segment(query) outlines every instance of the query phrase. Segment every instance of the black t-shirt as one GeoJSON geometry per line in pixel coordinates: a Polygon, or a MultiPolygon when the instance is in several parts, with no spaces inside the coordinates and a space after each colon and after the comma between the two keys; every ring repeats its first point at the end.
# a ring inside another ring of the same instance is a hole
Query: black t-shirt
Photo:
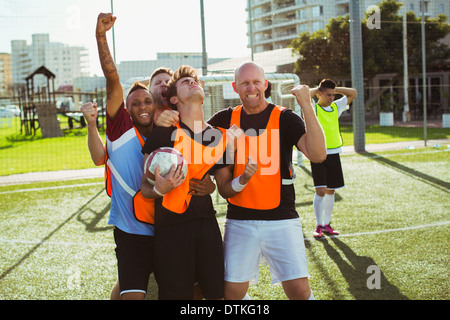
{"type": "MultiPolygon", "coordinates": [[[[269,210],[260,210],[241,207],[228,203],[227,218],[242,220],[280,220],[284,219],[297,218],[298,214],[295,209],[295,194],[294,185],[281,185],[281,198],[280,205],[276,208],[269,210]]],[[[306,131],[304,121],[295,113],[290,109],[286,109],[281,113],[280,120],[280,169],[282,179],[291,179],[292,161],[293,146],[296,146],[299,140],[306,131]]],[[[274,108],[274,104],[269,104],[263,111],[257,114],[248,114],[242,109],[240,124],[242,130],[247,133],[247,129],[255,129],[251,131],[258,133],[266,128],[272,111],[274,108]]],[[[227,108],[216,113],[207,123],[217,127],[229,128],[231,120],[231,116],[234,108],[227,108]]]]}
{"type": "MultiPolygon", "coordinates": [[[[161,227],[200,218],[207,218],[214,217],[216,212],[213,206],[211,195],[199,196],[194,195],[191,199],[189,206],[186,212],[181,214],[175,213],[167,209],[162,206],[162,198],[155,199],[155,227],[161,227]]],[[[178,128],[173,127],[156,127],[147,139],[142,150],[143,154],[148,154],[160,147],[174,147],[175,131],[178,128]]],[[[180,127],[185,130],[190,137],[206,146],[212,147],[216,146],[219,141],[222,134],[219,129],[210,126],[201,132],[196,134],[188,127],[180,121],[180,127]],[[218,130],[212,132],[211,130],[218,130]]],[[[225,166],[224,164],[216,164],[209,170],[208,174],[213,174],[215,169],[225,166]]],[[[222,159],[217,163],[223,163],[222,159]]]]}

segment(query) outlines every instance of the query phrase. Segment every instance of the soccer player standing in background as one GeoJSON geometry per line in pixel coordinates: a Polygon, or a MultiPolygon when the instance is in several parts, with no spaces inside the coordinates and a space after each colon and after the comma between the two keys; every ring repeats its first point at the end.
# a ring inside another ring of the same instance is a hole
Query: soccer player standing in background
{"type": "Polygon", "coordinates": [[[339,126],[339,118],[342,113],[349,108],[349,104],[353,101],[357,94],[356,90],[352,88],[341,87],[337,87],[335,82],[328,79],[323,79],[318,87],[310,89],[311,99],[315,94],[319,98],[315,105],[316,115],[325,133],[327,150],[327,157],[325,161],[320,163],[311,162],[311,167],[315,190],[315,196],[313,201],[314,211],[316,216],[317,224],[316,228],[313,234],[315,238],[321,238],[324,232],[331,235],[340,234],[330,226],[330,222],[335,200],[335,190],[344,187],[344,181],[340,158],[343,143],[339,126]],[[343,94],[342,98],[335,100],[335,94],[343,94]]]}

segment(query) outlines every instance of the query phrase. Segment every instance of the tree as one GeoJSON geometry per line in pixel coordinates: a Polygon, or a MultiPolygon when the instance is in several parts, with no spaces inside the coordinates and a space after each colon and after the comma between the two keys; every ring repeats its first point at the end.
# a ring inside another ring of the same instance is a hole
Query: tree
{"type": "MultiPolygon", "coordinates": [[[[450,24],[446,23],[447,19],[446,15],[439,15],[434,19],[426,19],[425,28],[426,57],[427,69],[435,69],[450,57],[450,49],[446,44],[439,41],[445,37],[450,33],[450,24]]],[[[408,62],[410,73],[417,74],[421,72],[422,60],[421,29],[421,17],[417,17],[411,12],[407,14],[408,30],[408,62]]],[[[443,70],[435,70],[439,72],[443,70]]]]}
{"type": "Polygon", "coordinates": [[[316,83],[318,79],[340,76],[347,76],[350,72],[350,48],[349,25],[349,20],[348,15],[331,19],[325,30],[319,30],[311,34],[305,32],[299,35],[299,38],[293,40],[290,46],[294,54],[300,56],[295,65],[295,72],[301,74],[303,79],[316,83]]]}

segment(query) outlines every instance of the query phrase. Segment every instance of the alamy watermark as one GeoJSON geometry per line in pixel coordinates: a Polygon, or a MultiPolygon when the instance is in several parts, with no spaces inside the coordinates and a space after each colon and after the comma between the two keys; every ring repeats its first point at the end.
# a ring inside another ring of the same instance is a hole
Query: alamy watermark
{"type": "Polygon", "coordinates": [[[380,8],[376,5],[371,5],[366,9],[366,13],[370,14],[367,19],[366,26],[367,24],[368,29],[381,29],[381,13],[380,8]]]}
{"type": "Polygon", "coordinates": [[[371,274],[368,278],[366,282],[367,288],[371,290],[374,289],[381,289],[381,272],[380,268],[376,265],[370,265],[367,269],[366,274],[371,274]]]}
{"type": "Polygon", "coordinates": [[[66,271],[67,276],[68,275],[66,283],[69,290],[77,290],[81,288],[81,271],[78,267],[74,266],[70,266],[66,271]]]}

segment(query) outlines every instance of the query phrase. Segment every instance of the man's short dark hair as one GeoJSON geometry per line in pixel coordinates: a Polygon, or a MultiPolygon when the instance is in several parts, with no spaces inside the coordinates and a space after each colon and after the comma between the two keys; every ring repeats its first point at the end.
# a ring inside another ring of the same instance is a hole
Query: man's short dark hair
{"type": "Polygon", "coordinates": [[[149,86],[151,86],[151,84],[153,80],[153,78],[160,74],[165,73],[169,75],[169,76],[173,76],[173,72],[170,68],[160,67],[156,69],[155,69],[152,74],[150,78],[149,86]]]}
{"type": "Polygon", "coordinates": [[[326,89],[335,89],[336,87],[336,82],[332,81],[334,80],[326,79],[324,79],[320,82],[319,87],[319,91],[324,91],[326,89]]]}
{"type": "Polygon", "coordinates": [[[141,89],[148,91],[149,91],[148,87],[142,83],[138,81],[135,81],[130,88],[129,93],[128,91],[127,97],[127,99],[129,95],[135,91],[141,89]]]}

